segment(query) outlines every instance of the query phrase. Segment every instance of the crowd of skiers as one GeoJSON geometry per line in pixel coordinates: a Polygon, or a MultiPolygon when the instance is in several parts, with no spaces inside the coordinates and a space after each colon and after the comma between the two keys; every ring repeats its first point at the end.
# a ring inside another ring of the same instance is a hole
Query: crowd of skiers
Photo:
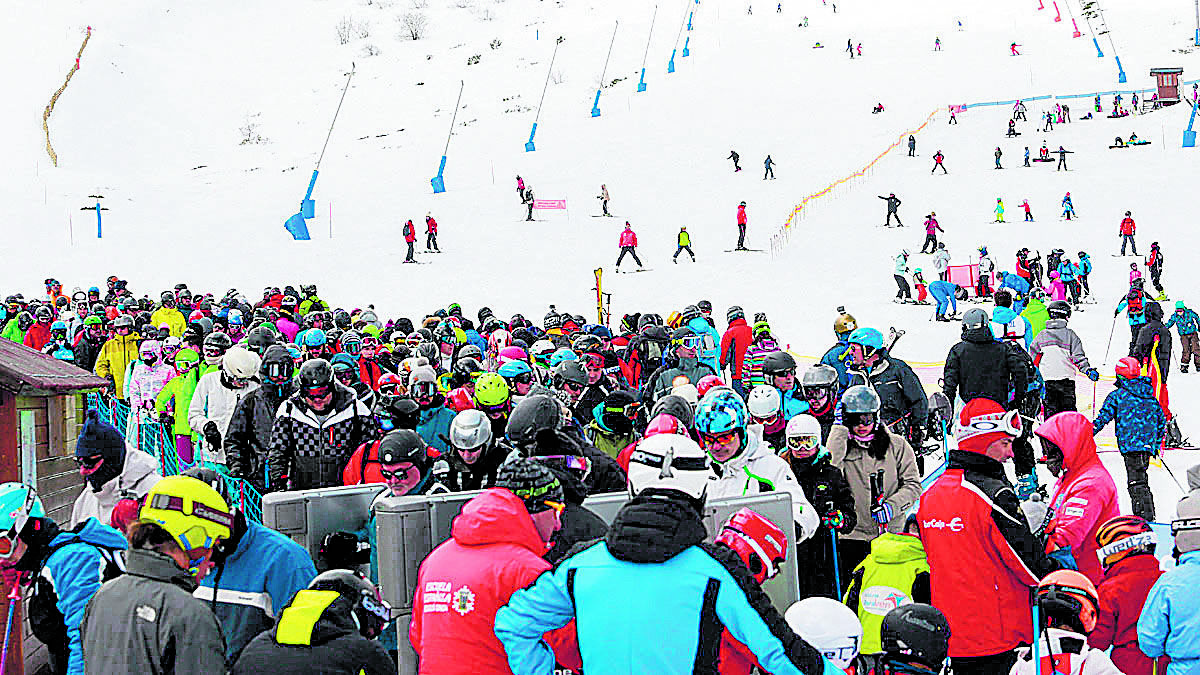
{"type": "MultiPolygon", "coordinates": [[[[28,485],[0,485],[0,550],[0,572],[10,584],[30,583],[39,601],[34,634],[49,646],[58,672],[257,672],[281,665],[290,672],[392,672],[404,629],[425,673],[596,671],[745,673],[938,672],[948,657],[957,673],[1032,672],[1031,657],[1014,651],[1040,631],[1039,652],[1055,660],[1101,662],[1108,645],[1125,673],[1166,653],[1180,674],[1200,663],[1200,604],[1188,585],[1200,572],[1200,494],[1184,499],[1176,524],[1180,566],[1160,579],[1146,535],[1154,501],[1129,476],[1136,517],[1118,514],[1114,483],[1096,457],[1093,433],[1114,419],[1127,466],[1136,468],[1160,449],[1167,412],[1149,425],[1142,362],[1122,360],[1118,386],[1094,422],[1073,411],[1073,372],[1095,376],[1058,303],[1037,332],[1019,311],[1039,298],[1002,289],[992,316],[974,308],[965,314],[963,340],[947,357],[944,397],[931,403],[913,370],[890,351],[894,341],[840,309],[834,323],[835,343],[815,365],[802,369],[777,340],[765,315],[729,307],[721,330],[707,300],[667,314],[627,314],[616,332],[552,308],[538,326],[518,313],[505,320],[484,306],[471,321],[456,303],[420,318],[383,321],[373,309],[330,309],[312,286],[268,288],[254,305],[234,289],[219,299],[178,286],[152,304],[112,276],[106,298],[66,298],[52,279],[44,303],[9,297],[5,310],[24,338],[35,330],[20,317],[49,313],[47,352],[109,379],[104,396],[131,406],[124,432],[90,411],[73,453],[87,484],[74,507],[69,530],[59,530],[28,485]],[[248,520],[238,478],[265,492],[377,483],[382,497],[481,489],[419,569],[410,625],[388,626],[392,614],[377,588],[379,561],[370,513],[362,530],[326,536],[319,566],[289,538],[248,520]],[[702,520],[706,500],[776,491],[789,493],[794,522],[775,523],[746,508],[730,517],[711,544],[702,520]],[[164,477],[135,439],[166,426],[189,475],[164,477]],[[781,614],[758,587],[785,565],[797,567],[802,600],[781,614]],[[1040,521],[1026,519],[1039,488],[1032,475],[1034,434],[1058,480],[1040,521]],[[583,505],[588,494],[625,491],[632,498],[609,525],[583,505]],[[921,496],[924,458],[954,437],[945,472],[921,496]],[[1002,463],[1016,454],[1021,489],[1009,485],[1002,463]],[[1041,611],[1037,627],[1028,613],[1031,588],[1041,611]],[[373,581],[349,570],[370,561],[373,581]]],[[[1195,339],[1197,315],[1183,307],[1172,322],[1195,339]]]]}

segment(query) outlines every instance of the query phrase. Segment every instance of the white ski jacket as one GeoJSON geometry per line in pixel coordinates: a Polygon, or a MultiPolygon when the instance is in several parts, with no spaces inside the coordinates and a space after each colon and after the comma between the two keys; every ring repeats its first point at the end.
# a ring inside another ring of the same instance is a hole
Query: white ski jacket
{"type": "Polygon", "coordinates": [[[711,478],[706,494],[710,498],[717,498],[758,494],[773,491],[785,491],[790,494],[794,520],[800,531],[799,540],[807,540],[818,530],[819,520],[816,510],[810,504],[786,461],[776,455],[773,448],[762,439],[762,425],[748,425],[745,436],[746,448],[741,454],[719,466],[713,466],[720,474],[711,478]]]}

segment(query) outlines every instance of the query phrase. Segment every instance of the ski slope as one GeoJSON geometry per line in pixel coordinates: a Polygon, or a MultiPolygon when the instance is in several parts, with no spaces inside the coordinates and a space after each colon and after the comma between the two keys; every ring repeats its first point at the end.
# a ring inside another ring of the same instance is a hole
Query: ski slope
{"type": "MultiPolygon", "coordinates": [[[[1185,80],[1200,77],[1189,4],[1106,0],[1105,59],[1098,58],[1089,33],[1073,39],[1065,1],[1062,23],[1036,3],[838,2],[838,11],[817,0],[766,2],[470,0],[218,0],[202,4],[19,0],[0,29],[0,54],[14,64],[0,108],[7,143],[0,159],[0,196],[7,208],[0,289],[37,294],[46,275],[85,288],[115,273],[150,295],[179,281],[220,294],[234,286],[253,297],[264,284],[315,282],[332,305],[374,305],[389,316],[415,315],[452,301],[540,318],[547,306],[594,315],[593,269],[603,267],[613,315],[712,300],[719,316],[730,303],[768,314],[777,333],[796,354],[818,356],[828,346],[834,309],[842,304],[865,325],[907,329],[896,355],[918,362],[938,363],[958,337],[957,325],[930,322],[931,308],[893,305],[892,257],[902,248],[920,249],[924,214],[936,211],[955,265],[975,261],[975,248],[987,244],[1000,269],[1010,269],[1016,248],[1092,253],[1097,304],[1071,319],[1095,365],[1107,374],[1129,338],[1120,318],[1109,359],[1099,364],[1131,258],[1113,258],[1121,214],[1133,210],[1142,252],[1159,240],[1167,258],[1165,282],[1172,299],[1191,301],[1197,280],[1189,245],[1194,152],[1177,147],[1189,111],[1180,106],[1144,116],[1079,122],[1091,101],[1071,99],[1073,123],[1044,134],[1034,131],[1037,114],[1055,101],[1031,103],[1020,139],[1003,139],[1008,108],[971,108],[948,126],[945,105],[1151,86],[1150,67],[1183,66],[1185,80]],[[737,202],[748,202],[750,246],[764,249],[801,197],[855,171],[934,111],[942,111],[918,137],[917,158],[892,152],[867,175],[813,204],[780,254],[732,253],[737,202]],[[356,72],[322,163],[309,242],[293,242],[282,226],[304,193],[352,62],[356,72]],[[402,265],[401,225],[431,212],[440,223],[441,255],[418,255],[422,265],[402,265]],[[50,167],[41,126],[42,110],[70,66],[88,25],[94,32],[76,73],[48,121],[60,166],[50,167]],[[645,274],[613,275],[617,237],[626,219],[636,227],[645,274]],[[1069,172],[1020,167],[1023,145],[1035,150],[1043,140],[1072,149],[1069,172]],[[568,211],[542,211],[528,224],[513,189],[519,173],[542,199],[566,199],[568,211]],[[431,193],[460,82],[464,92],[450,143],[443,195],[431,193]],[[687,225],[699,262],[669,261],[680,225],[687,225]],[[429,23],[422,40],[399,39],[401,16],[420,11],[429,23]],[[879,229],[889,191],[901,197],[904,229],[879,229]],[[559,36],[533,154],[523,150],[559,36]],[[589,115],[615,23],[617,28],[597,119],[589,115]],[[1113,151],[1106,145],[1133,130],[1154,145],[1113,151]],[[1057,204],[1070,190],[1081,218],[1060,222],[1057,204]],[[600,183],[608,184],[614,218],[596,218],[600,183]],[[104,238],[97,240],[90,196],[103,195],[104,238]],[[668,75],[667,60],[687,37],[690,54],[668,75]],[[248,118],[267,143],[239,145],[248,118]],[[948,176],[928,174],[937,148],[945,152],[948,176]],[[1004,197],[1009,224],[992,224],[995,197],[1004,197]],[[361,29],[340,45],[336,25],[346,20],[361,29]],[[1021,200],[1030,199],[1037,223],[1019,223],[1021,200]],[[775,181],[760,180],[766,154],[777,162],[775,181]],[[1130,80],[1117,85],[1114,44],[1130,80]],[[848,59],[845,40],[863,44],[863,58],[848,59]],[[995,146],[1003,148],[1005,170],[991,169],[995,146]],[[743,157],[739,174],[725,158],[733,148],[743,157]],[[647,90],[635,91],[645,53],[647,90]],[[680,30],[691,12],[693,31],[680,30]]],[[[1169,383],[1187,435],[1198,385],[1176,372],[1169,383]]],[[[1178,490],[1160,469],[1150,476],[1166,516],[1178,490]]],[[[1179,451],[1167,460],[1178,475],[1197,460],[1179,451]]],[[[1104,455],[1120,485],[1124,474],[1116,455],[1104,455]]]]}

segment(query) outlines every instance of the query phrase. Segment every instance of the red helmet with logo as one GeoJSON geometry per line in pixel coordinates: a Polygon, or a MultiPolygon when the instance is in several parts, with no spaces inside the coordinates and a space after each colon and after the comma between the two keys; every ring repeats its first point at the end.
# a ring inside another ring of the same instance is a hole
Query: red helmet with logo
{"type": "Polygon", "coordinates": [[[772,521],[748,508],[743,508],[736,512],[726,521],[715,541],[729,547],[740,557],[756,580],[760,584],[776,575],[787,556],[788,543],[784,531],[772,521]]]}
{"type": "Polygon", "coordinates": [[[1100,526],[1095,535],[1098,548],[1097,555],[1102,565],[1106,570],[1124,558],[1140,554],[1153,554],[1156,547],[1156,539],[1149,524],[1142,518],[1135,515],[1120,515],[1109,520],[1100,526]]]}
{"type": "Polygon", "coordinates": [[[700,379],[697,385],[697,391],[700,398],[703,398],[706,393],[712,388],[718,386],[725,386],[725,382],[717,375],[706,375],[700,379]]]}
{"type": "Polygon", "coordinates": [[[1141,376],[1142,372],[1140,363],[1133,357],[1123,357],[1117,363],[1115,367],[1115,374],[1119,377],[1129,379],[1135,378],[1141,376]]]}
{"type": "Polygon", "coordinates": [[[649,437],[660,434],[667,434],[688,435],[688,430],[678,418],[666,413],[661,413],[650,421],[644,433],[644,437],[649,437]]]}
{"type": "Polygon", "coordinates": [[[398,387],[403,387],[404,383],[403,379],[395,373],[385,372],[379,378],[377,384],[378,390],[382,393],[395,393],[398,387]]]}

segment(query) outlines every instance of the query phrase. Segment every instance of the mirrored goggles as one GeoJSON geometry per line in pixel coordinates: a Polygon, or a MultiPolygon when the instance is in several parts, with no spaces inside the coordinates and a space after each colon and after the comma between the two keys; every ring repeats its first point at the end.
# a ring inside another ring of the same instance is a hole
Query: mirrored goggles
{"type": "Polygon", "coordinates": [[[793,436],[787,438],[787,447],[792,450],[810,450],[819,446],[820,441],[819,437],[810,435],[805,435],[801,436],[793,436]]]}
{"type": "Polygon", "coordinates": [[[738,435],[738,431],[730,431],[717,434],[699,433],[699,435],[702,445],[706,447],[717,446],[722,446],[730,444],[738,435]]]}

